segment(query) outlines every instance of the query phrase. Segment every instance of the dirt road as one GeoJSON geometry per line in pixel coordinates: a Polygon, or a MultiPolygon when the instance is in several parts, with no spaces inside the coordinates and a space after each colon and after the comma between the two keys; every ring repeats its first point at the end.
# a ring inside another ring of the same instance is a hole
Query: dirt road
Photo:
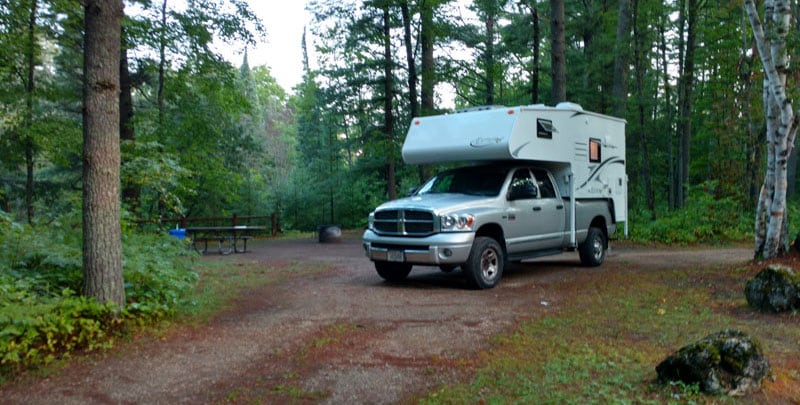
{"type": "Polygon", "coordinates": [[[520,320],[552,314],[567,297],[563,286],[602,277],[603,272],[659,269],[677,262],[709,266],[748,261],[750,249],[664,250],[628,247],[613,247],[604,267],[588,269],[581,267],[576,253],[509,266],[498,288],[482,291],[468,290],[458,271],[445,274],[434,268],[414,268],[408,282],[396,285],[383,283],[362,253],[359,240],[354,236],[335,244],[320,244],[313,240],[279,241],[255,241],[249,253],[209,259],[246,263],[265,261],[278,265],[302,261],[326,263],[325,270],[312,276],[292,277],[283,282],[247,291],[235,306],[200,327],[182,327],[160,340],[140,341],[121,345],[105,355],[78,360],[55,375],[23,381],[0,389],[1,402],[25,404],[152,403],[286,402],[317,403],[394,403],[458,378],[468,368],[470,356],[490,346],[491,336],[511,330],[520,320]]]}

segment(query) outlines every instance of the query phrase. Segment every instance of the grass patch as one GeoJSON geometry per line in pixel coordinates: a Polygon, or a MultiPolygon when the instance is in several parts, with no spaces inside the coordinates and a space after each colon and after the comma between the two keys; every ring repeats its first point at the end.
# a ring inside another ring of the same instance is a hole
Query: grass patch
{"type": "Polygon", "coordinates": [[[307,391],[298,387],[290,385],[278,385],[272,389],[272,394],[290,400],[290,402],[297,401],[318,401],[326,398],[329,396],[329,392],[319,391],[307,391]]]}
{"type": "MultiPolygon", "coordinates": [[[[639,272],[628,270],[602,273],[599,277],[581,277],[571,289],[568,297],[551,311],[523,323],[514,333],[493,337],[494,349],[480,354],[479,367],[469,382],[440,388],[419,401],[424,404],[455,403],[634,403],[706,402],[725,403],[735,401],[725,397],[704,397],[694,386],[663,386],[655,384],[655,366],[673,351],[710,333],[729,328],[741,329],[762,342],[783,385],[800,386],[800,378],[791,372],[792,359],[797,357],[797,348],[787,343],[800,341],[800,333],[795,316],[775,322],[774,317],[754,313],[746,308],[742,291],[746,277],[743,272],[729,269],[678,269],[656,272],[639,272]]],[[[768,394],[763,395],[796,400],[792,392],[768,394]]]]}
{"type": "Polygon", "coordinates": [[[196,261],[193,268],[199,275],[199,279],[191,300],[187,300],[183,305],[177,308],[176,319],[180,322],[195,324],[203,323],[224,309],[229,308],[244,291],[284,281],[288,278],[321,273],[327,269],[327,265],[323,263],[301,263],[295,262],[283,264],[269,264],[255,260],[240,259],[222,255],[219,259],[211,258],[196,261]]]}

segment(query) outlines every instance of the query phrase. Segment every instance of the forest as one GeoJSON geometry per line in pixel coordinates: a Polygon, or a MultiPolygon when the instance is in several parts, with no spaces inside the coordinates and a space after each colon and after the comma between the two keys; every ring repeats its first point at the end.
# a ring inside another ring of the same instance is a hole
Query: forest
{"type": "MultiPolygon", "coordinates": [[[[310,230],[325,222],[349,228],[363,227],[370,208],[423,182],[433,169],[404,165],[398,153],[411,117],[482,105],[554,104],[550,3],[533,1],[314,1],[308,6],[315,18],[308,28],[312,41],[304,41],[304,81],[294,89],[281,89],[265,66],[249,66],[246,55],[237,67],[221,58],[218,45],[249,48],[270,34],[242,1],[200,0],[181,4],[164,1],[126,2],[121,77],[121,173],[125,221],[180,217],[278,214],[284,229],[310,230]]],[[[632,218],[642,226],[683,209],[695,199],[707,199],[737,213],[754,207],[763,178],[765,135],[761,105],[762,73],[744,11],[739,1],[564,1],[566,99],[589,110],[626,118],[632,218]]],[[[8,220],[40,226],[69,217],[81,199],[81,8],[77,1],[4,1],[0,18],[2,131],[0,206],[8,220]]]]}
{"type": "MultiPolygon", "coordinates": [[[[404,164],[399,153],[411,117],[445,113],[472,106],[577,103],[586,109],[626,119],[631,230],[633,239],[663,243],[752,241],[756,205],[764,176],[768,146],[763,95],[764,72],[742,1],[670,0],[473,0],[314,0],[307,7],[313,16],[303,40],[303,81],[293,89],[281,89],[267,66],[250,66],[246,53],[235,65],[221,57],[220,46],[250,51],[271,34],[243,0],[125,0],[121,27],[119,83],[120,194],[127,302],[132,310],[162,316],[196,277],[174,258],[182,255],[181,248],[164,236],[179,217],[277,216],[282,230],[310,231],[322,224],[337,224],[346,229],[362,229],[372,208],[417,186],[437,168],[404,164]]],[[[84,2],[73,0],[0,0],[0,284],[9,286],[0,295],[23,312],[43,296],[70,297],[73,307],[105,313],[76,294],[81,290],[81,215],[82,193],[84,2]]],[[[796,156],[788,158],[788,194],[795,193],[796,156]]],[[[4,365],[21,362],[18,354],[2,353],[4,365]]],[[[791,99],[797,72],[789,70],[787,92],[791,99]]],[[[790,50],[797,42],[795,26],[785,39],[790,50]]],[[[23,336],[23,329],[5,329],[5,336],[23,336]]],[[[793,24],[799,24],[798,7],[792,6],[793,24]]]]}

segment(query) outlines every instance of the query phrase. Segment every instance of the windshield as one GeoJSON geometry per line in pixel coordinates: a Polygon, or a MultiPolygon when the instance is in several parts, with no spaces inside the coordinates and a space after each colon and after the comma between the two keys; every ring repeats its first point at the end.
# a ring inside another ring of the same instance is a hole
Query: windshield
{"type": "Polygon", "coordinates": [[[455,193],[462,194],[482,196],[496,196],[498,195],[506,177],[507,169],[496,167],[468,167],[440,173],[420,188],[417,194],[455,193]]]}

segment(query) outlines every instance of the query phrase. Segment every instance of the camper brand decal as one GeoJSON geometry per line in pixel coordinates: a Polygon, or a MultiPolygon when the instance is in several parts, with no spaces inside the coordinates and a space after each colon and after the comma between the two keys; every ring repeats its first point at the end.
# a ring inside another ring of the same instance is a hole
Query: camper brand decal
{"type": "Polygon", "coordinates": [[[499,137],[491,138],[484,137],[480,137],[474,139],[470,141],[470,146],[476,148],[480,148],[498,144],[503,140],[499,137]]]}
{"type": "Polygon", "coordinates": [[[610,158],[604,161],[598,166],[593,168],[587,180],[577,188],[578,190],[582,189],[587,186],[589,182],[595,179],[603,168],[611,164],[620,164],[624,166],[626,162],[621,158],[618,157],[614,158],[610,158]]]}
{"type": "Polygon", "coordinates": [[[539,138],[552,139],[554,133],[558,133],[558,132],[553,125],[551,120],[547,119],[537,118],[537,137],[539,138]]]}

